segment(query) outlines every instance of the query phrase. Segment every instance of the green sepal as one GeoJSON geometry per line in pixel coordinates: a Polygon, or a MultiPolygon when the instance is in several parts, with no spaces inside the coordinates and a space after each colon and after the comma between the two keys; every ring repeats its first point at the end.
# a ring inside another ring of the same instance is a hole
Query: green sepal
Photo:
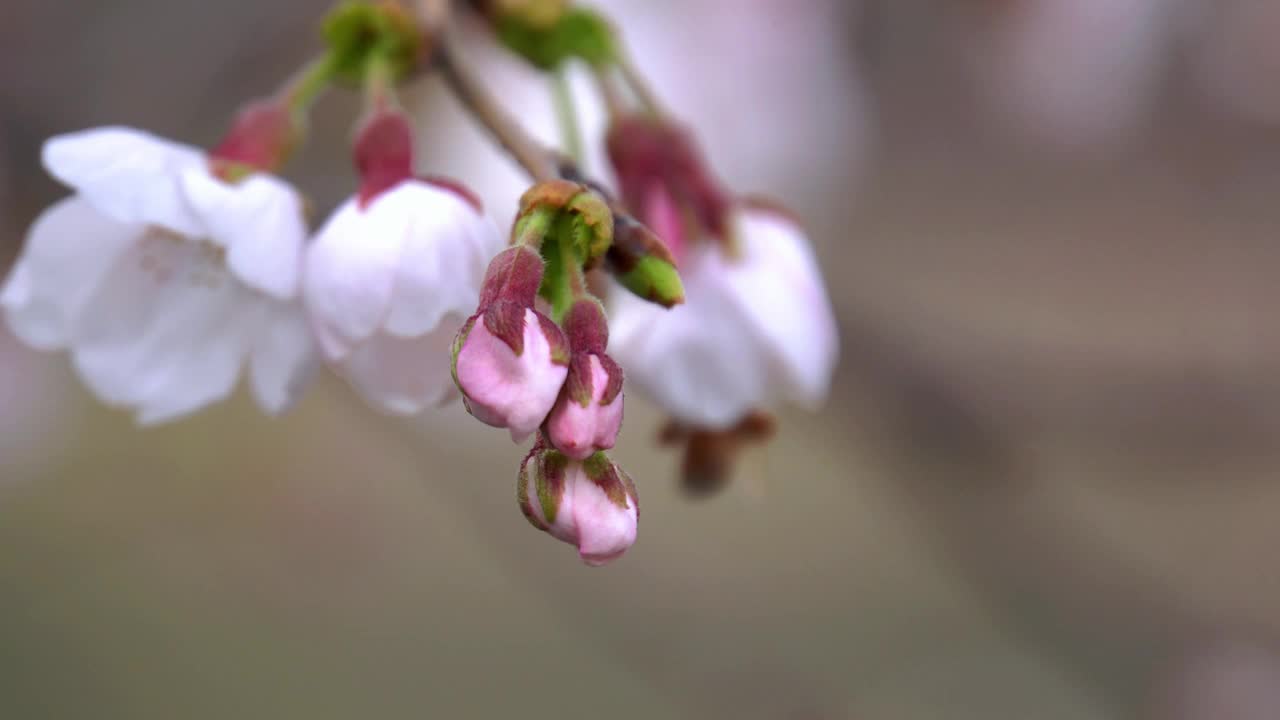
{"type": "Polygon", "coordinates": [[[534,24],[520,14],[512,13],[498,18],[495,22],[496,35],[504,45],[533,65],[545,71],[554,70],[566,61],[577,58],[597,67],[608,65],[617,57],[617,45],[612,27],[604,17],[590,10],[582,8],[570,8],[551,24],[534,24]]]}
{"type": "Polygon", "coordinates": [[[570,458],[555,450],[546,450],[542,456],[536,460],[539,472],[535,478],[535,489],[546,523],[553,524],[556,520],[566,487],[566,476],[570,458]]]}
{"type": "Polygon", "coordinates": [[[674,265],[654,256],[646,256],[637,260],[633,266],[615,276],[626,289],[643,299],[669,308],[684,302],[683,286],[678,273],[674,265]]]}
{"type": "Polygon", "coordinates": [[[583,461],[584,472],[587,478],[601,489],[612,504],[625,511],[630,505],[630,498],[634,496],[634,486],[628,477],[624,480],[625,475],[603,451],[598,451],[583,461]]]}

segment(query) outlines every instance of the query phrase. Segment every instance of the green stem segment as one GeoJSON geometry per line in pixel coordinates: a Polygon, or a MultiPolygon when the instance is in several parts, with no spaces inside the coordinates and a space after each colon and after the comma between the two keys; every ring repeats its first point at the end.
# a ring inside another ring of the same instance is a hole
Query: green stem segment
{"type": "Polygon", "coordinates": [[[389,53],[375,51],[370,53],[365,62],[363,85],[366,111],[372,112],[386,109],[395,104],[395,68],[389,53]]]}
{"type": "Polygon", "coordinates": [[[573,250],[572,243],[564,233],[558,233],[555,241],[543,245],[542,254],[546,264],[542,283],[539,292],[551,305],[551,317],[558,325],[562,322],[575,300],[589,296],[582,261],[573,250]]]}
{"type": "Polygon", "coordinates": [[[574,163],[581,165],[583,158],[583,146],[577,110],[572,90],[566,70],[562,65],[552,72],[551,77],[552,92],[563,150],[574,163]]]}
{"type": "Polygon", "coordinates": [[[438,36],[437,61],[446,81],[457,98],[469,111],[473,118],[483,125],[516,162],[536,181],[552,180],[558,176],[551,154],[502,108],[473,72],[461,55],[451,31],[445,30],[438,36]]]}
{"type": "Polygon", "coordinates": [[[336,75],[337,65],[331,52],[310,62],[295,75],[284,88],[282,94],[284,102],[297,122],[304,118],[314,103],[330,86],[336,75]]]}
{"type": "Polygon", "coordinates": [[[615,55],[614,64],[618,69],[626,83],[647,114],[654,117],[662,117],[666,115],[661,103],[647,81],[632,60],[627,52],[620,49],[615,55]]]}
{"type": "Polygon", "coordinates": [[[578,248],[572,227],[576,220],[575,215],[550,208],[536,208],[517,219],[513,231],[512,244],[527,246],[538,251],[544,261],[544,271],[539,294],[551,304],[551,315],[553,320],[560,322],[575,300],[589,294],[584,269],[585,259],[578,248]]]}

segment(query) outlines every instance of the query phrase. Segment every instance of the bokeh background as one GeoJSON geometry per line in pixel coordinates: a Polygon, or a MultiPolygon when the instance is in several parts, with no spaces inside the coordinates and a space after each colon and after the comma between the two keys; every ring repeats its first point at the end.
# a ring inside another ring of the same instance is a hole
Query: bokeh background
{"type": "MultiPolygon", "coordinates": [[[[245,396],[174,425],[142,431],[83,392],[63,357],[34,354],[0,329],[0,718],[774,718],[785,719],[1045,718],[1244,719],[1280,717],[1280,322],[1280,2],[1255,0],[608,0],[611,12],[664,97],[702,136],[713,165],[733,187],[777,195],[808,221],[840,321],[843,355],[826,410],[814,415],[783,411],[777,441],[747,454],[735,484],[714,499],[693,502],[676,489],[677,458],[652,444],[661,415],[633,393],[619,459],[639,482],[644,509],[638,546],[605,570],[582,567],[569,548],[529,528],[513,502],[514,473],[524,451],[454,408],[410,423],[376,416],[339,382],[326,377],[287,418],[262,419],[245,396]]],[[[213,143],[240,101],[269,91],[314,51],[324,0],[6,0],[0,8],[0,267],[7,267],[34,215],[64,192],[39,169],[39,143],[50,134],[106,123],[132,124],[199,144],[213,143]]],[[[523,179],[430,79],[406,100],[422,119],[423,169],[451,173],[479,189],[497,219],[508,220],[523,179]]],[[[338,93],[320,104],[309,144],[291,171],[322,215],[351,189],[346,143],[357,99],[338,93]]],[[[467,48],[506,103],[545,138],[555,138],[546,83],[472,34],[467,48]]],[[[599,111],[583,98],[588,128],[599,129],[599,111]]]]}

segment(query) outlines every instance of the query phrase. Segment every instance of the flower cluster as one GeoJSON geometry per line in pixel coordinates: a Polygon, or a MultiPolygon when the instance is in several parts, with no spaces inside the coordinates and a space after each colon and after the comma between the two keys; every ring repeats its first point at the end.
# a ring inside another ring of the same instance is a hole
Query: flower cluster
{"type": "Polygon", "coordinates": [[[618,201],[573,164],[529,140],[467,71],[451,40],[450,3],[422,3],[417,17],[397,2],[347,2],[325,23],[326,53],[274,96],[246,104],[223,139],[207,151],[122,127],[100,128],[54,137],[44,145],[43,165],[74,193],[46,210],[31,226],[25,248],[0,292],[0,307],[15,334],[34,349],[68,352],[85,385],[106,404],[131,410],[141,425],[176,420],[229,396],[245,367],[255,401],[266,413],[281,414],[300,397],[323,362],[375,409],[410,416],[458,398],[477,420],[535,444],[518,471],[517,502],[532,525],[576,547],[583,561],[596,566],[617,558],[635,542],[639,512],[635,484],[606,454],[617,443],[624,409],[624,370],[674,418],[668,440],[687,440],[686,476],[726,476],[728,449],[769,435],[773,424],[761,411],[780,398],[815,406],[825,394],[836,352],[834,324],[812,252],[793,218],[771,205],[735,197],[718,186],[687,135],[657,109],[646,88],[634,88],[647,107],[636,113],[623,110],[610,81],[616,71],[636,82],[606,20],[561,0],[471,4],[510,48],[543,70],[582,60],[592,66],[615,117],[606,144],[622,190],[618,201]],[[455,94],[533,176],[506,243],[469,189],[457,181],[418,174],[412,120],[396,103],[399,83],[441,69],[455,94]],[[302,141],[311,106],[322,90],[338,82],[363,88],[366,102],[351,145],[357,180],[350,195],[312,234],[302,193],[275,175],[302,141]]]}

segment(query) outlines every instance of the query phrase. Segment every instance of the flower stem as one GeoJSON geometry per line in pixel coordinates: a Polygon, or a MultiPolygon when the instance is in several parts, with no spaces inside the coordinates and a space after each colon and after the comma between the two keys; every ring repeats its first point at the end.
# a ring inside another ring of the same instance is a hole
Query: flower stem
{"type": "Polygon", "coordinates": [[[369,55],[364,68],[364,75],[363,84],[365,108],[368,113],[383,110],[395,104],[395,86],[393,66],[388,56],[379,52],[374,52],[369,55]]]}
{"type": "Polygon", "coordinates": [[[627,52],[621,49],[616,53],[615,64],[626,82],[647,113],[656,117],[666,116],[666,114],[656,94],[627,52]]]}
{"type": "Polygon", "coordinates": [[[611,67],[598,67],[593,69],[593,74],[599,94],[604,104],[608,116],[611,121],[617,120],[628,114],[626,101],[616,79],[611,73],[611,67]]]}
{"type": "Polygon", "coordinates": [[[335,75],[337,66],[332,55],[328,53],[313,60],[296,73],[283,87],[280,96],[283,102],[295,117],[305,116],[311,106],[329,86],[335,75]]]}
{"type": "Polygon", "coordinates": [[[561,66],[551,74],[552,92],[564,153],[577,164],[581,164],[583,157],[583,146],[576,105],[567,73],[561,66]]]}
{"type": "Polygon", "coordinates": [[[552,154],[530,135],[501,108],[490,93],[479,81],[459,52],[453,31],[446,28],[438,34],[437,61],[450,88],[458,99],[527,173],[537,182],[556,179],[558,175],[552,154]]]}

